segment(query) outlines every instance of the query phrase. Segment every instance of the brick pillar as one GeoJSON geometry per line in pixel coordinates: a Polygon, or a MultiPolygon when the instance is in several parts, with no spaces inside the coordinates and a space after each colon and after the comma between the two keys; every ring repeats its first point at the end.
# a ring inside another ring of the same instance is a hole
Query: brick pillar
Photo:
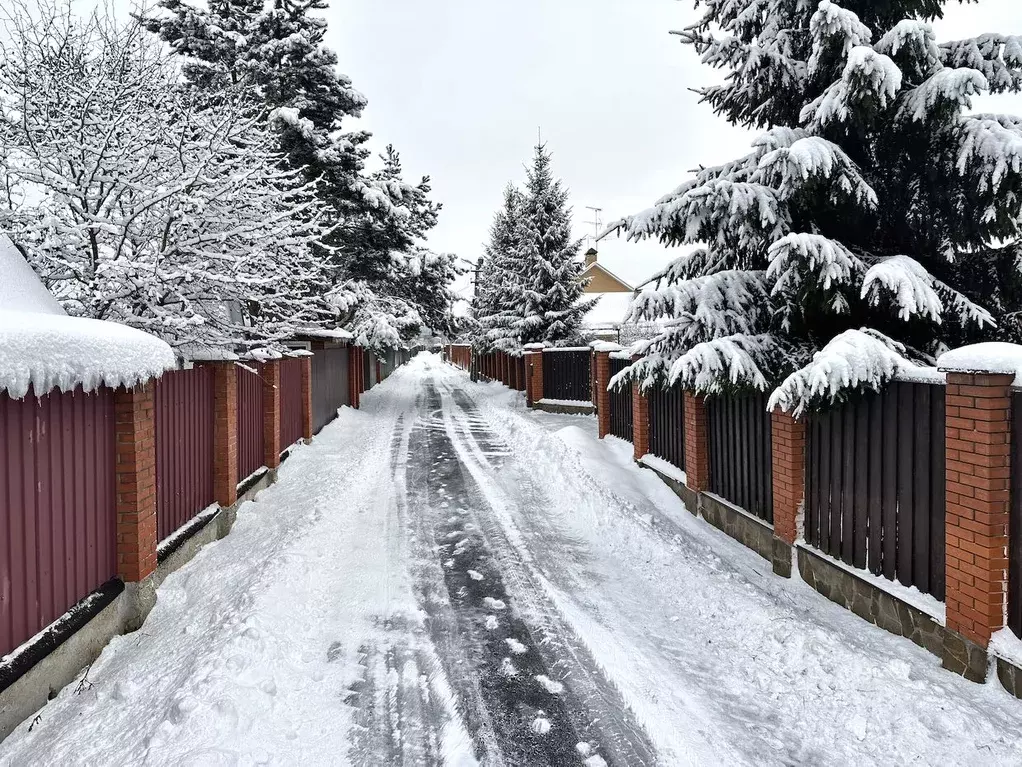
{"type": "Polygon", "coordinates": [[[685,456],[687,487],[696,492],[703,492],[709,489],[708,428],[708,423],[704,397],[690,392],[684,392],[685,456]]]}
{"type": "Polygon", "coordinates": [[[594,384],[594,398],[597,409],[599,434],[601,439],[610,433],[610,394],[608,388],[610,377],[610,351],[598,351],[593,354],[594,384]]]}
{"type": "Polygon", "coordinates": [[[775,573],[790,578],[792,561],[791,550],[798,536],[798,519],[804,495],[805,469],[805,425],[778,408],[771,413],[771,438],[772,490],[775,538],[773,564],[775,573]]]}
{"type": "MultiPolygon", "coordinates": [[[[1007,555],[1010,499],[1010,414],[1012,375],[992,373],[966,373],[949,371],[946,390],[946,626],[984,650],[992,634],[1004,626],[1008,567],[1007,555]]],[[[945,655],[944,666],[956,668],[954,659],[945,655]]]]}
{"type": "Polygon", "coordinates": [[[526,347],[525,359],[526,363],[526,385],[527,405],[532,408],[539,400],[543,399],[544,386],[543,379],[543,355],[542,346],[532,345],[526,347]]]}
{"type": "Polygon", "coordinates": [[[118,388],[114,395],[115,428],[116,538],[117,574],[126,583],[136,583],[145,579],[155,571],[157,563],[156,457],[154,399],[155,383],[151,381],[134,389],[118,388]]]}
{"type": "Polygon", "coordinates": [[[226,508],[235,504],[237,500],[237,485],[239,480],[238,449],[238,368],[234,362],[212,363],[214,378],[214,448],[213,453],[214,495],[217,502],[221,507],[226,508]]]}
{"type": "Polygon", "coordinates": [[[301,357],[302,418],[303,436],[306,442],[311,441],[313,435],[312,412],[312,357],[301,357]]]}
{"type": "Polygon", "coordinates": [[[281,449],[280,428],[280,361],[272,360],[262,365],[262,374],[264,390],[264,407],[263,418],[264,440],[264,465],[269,469],[274,469],[279,466],[281,449]]]}
{"type": "Polygon", "coordinates": [[[638,460],[649,453],[649,400],[637,382],[632,382],[633,452],[634,459],[638,460]]]}
{"type": "Polygon", "coordinates": [[[361,375],[361,349],[356,346],[350,346],[348,359],[349,369],[349,381],[350,403],[353,408],[358,409],[360,400],[360,392],[359,383],[361,375]]]}

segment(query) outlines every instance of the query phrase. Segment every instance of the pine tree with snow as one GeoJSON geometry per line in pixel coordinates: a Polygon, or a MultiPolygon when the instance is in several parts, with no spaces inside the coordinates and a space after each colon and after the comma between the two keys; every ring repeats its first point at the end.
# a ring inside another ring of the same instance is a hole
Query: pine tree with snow
{"type": "Polygon", "coordinates": [[[523,288],[520,316],[516,323],[518,337],[523,344],[542,342],[562,345],[578,341],[582,319],[595,303],[596,299],[584,300],[585,282],[582,277],[583,265],[577,256],[582,242],[572,237],[571,210],[568,204],[568,193],[559,180],[553,177],[550,155],[543,144],[536,146],[532,169],[528,169],[527,180],[519,213],[515,267],[521,276],[523,288]]]}
{"type": "Polygon", "coordinates": [[[524,202],[521,192],[511,183],[504,188],[504,205],[494,216],[479,273],[473,305],[473,315],[479,326],[472,343],[483,353],[499,350],[510,352],[517,351],[521,346],[518,323],[524,313],[524,276],[519,258],[522,207],[524,202]]]}
{"type": "Polygon", "coordinates": [[[1018,340],[1020,324],[1012,319],[1022,304],[1019,245],[1022,205],[1022,118],[968,113],[973,95],[1022,90],[1022,39],[999,34],[939,45],[929,21],[940,16],[944,1],[924,0],[791,2],[787,0],[699,0],[705,15],[680,36],[708,65],[728,73],[724,83],[701,90],[702,99],[732,123],[765,130],[745,157],[701,171],[649,210],[618,223],[631,239],[656,237],[668,245],[699,245],[698,249],[669,265],[633,305],[633,319],[662,321],[663,332],[634,349],[643,357],[628,374],[648,385],[671,380],[708,394],[734,388],[776,389],[771,402],[796,413],[843,398],[852,390],[879,389],[902,369],[931,364],[942,349],[999,333],[1018,340]]]}

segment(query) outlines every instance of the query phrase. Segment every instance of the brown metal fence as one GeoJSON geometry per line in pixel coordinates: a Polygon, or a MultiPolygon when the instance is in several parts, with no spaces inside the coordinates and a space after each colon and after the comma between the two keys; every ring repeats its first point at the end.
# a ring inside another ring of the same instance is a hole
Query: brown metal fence
{"type": "Polygon", "coordinates": [[[117,574],[113,395],[110,389],[87,395],[79,389],[72,393],[52,392],[40,397],[30,394],[20,401],[0,393],[0,599],[0,657],[11,652],[117,574]]]}
{"type": "Polygon", "coordinates": [[[586,402],[592,402],[592,388],[590,375],[591,353],[590,349],[546,349],[543,354],[543,397],[547,399],[586,402]]]}
{"type": "Polygon", "coordinates": [[[317,350],[312,361],[312,385],[313,431],[317,433],[332,420],[341,406],[350,405],[349,374],[349,349],[345,347],[317,350]]]}
{"type": "Polygon", "coordinates": [[[215,501],[213,481],[214,373],[212,367],[199,367],[189,370],[170,371],[155,382],[155,424],[158,539],[162,541],[179,529],[215,501]]]}
{"type": "Polygon", "coordinates": [[[245,366],[253,368],[255,372],[240,367],[237,375],[238,389],[238,448],[239,480],[243,480],[259,470],[264,464],[264,383],[261,366],[250,363],[245,366]]]}
{"type": "Polygon", "coordinates": [[[771,418],[767,410],[767,397],[764,393],[751,395],[714,397],[707,400],[709,479],[710,490],[768,523],[773,524],[771,418]]]}
{"type": "Polygon", "coordinates": [[[683,470],[685,469],[685,438],[683,405],[683,390],[677,386],[664,389],[658,388],[648,392],[649,431],[650,453],[683,470]]]}
{"type": "MultiPolygon", "coordinates": [[[[621,388],[611,388],[609,392],[610,414],[610,430],[613,435],[630,442],[633,440],[633,413],[632,386],[628,385],[621,388]]],[[[610,373],[611,377],[618,374],[630,364],[628,360],[622,360],[610,358],[610,373]]]]}
{"type": "Polygon", "coordinates": [[[944,386],[929,384],[896,382],[883,392],[811,418],[807,431],[807,453],[805,537],[809,544],[853,566],[917,588],[939,599],[944,599],[945,491],[945,409],[944,386]]]}
{"type": "Polygon", "coordinates": [[[1008,625],[1017,637],[1022,637],[1022,392],[1013,392],[1011,404],[1011,474],[1010,491],[1011,495],[1009,539],[1008,625]]]}
{"type": "Polygon", "coordinates": [[[291,358],[280,360],[280,422],[281,450],[285,449],[302,439],[304,435],[302,419],[303,412],[302,369],[305,363],[304,358],[291,358]]]}

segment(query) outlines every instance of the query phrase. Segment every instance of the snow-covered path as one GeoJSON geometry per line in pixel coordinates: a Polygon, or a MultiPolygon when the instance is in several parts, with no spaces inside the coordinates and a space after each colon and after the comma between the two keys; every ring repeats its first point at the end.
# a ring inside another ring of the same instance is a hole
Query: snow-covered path
{"type": "Polygon", "coordinates": [[[158,604],[141,632],[114,640],[88,674],[88,684],[69,688],[0,746],[0,765],[59,764],[550,765],[583,764],[1022,764],[1022,704],[994,685],[972,685],[941,670],[936,658],[832,605],[800,582],[778,579],[757,556],[691,516],[656,476],[633,465],[628,444],[596,440],[594,419],[529,413],[518,396],[495,385],[478,385],[423,354],[366,397],[363,411],[346,410],[310,446],[297,450],[282,468],[280,481],[241,509],[235,530],[162,584],[158,604]]]}

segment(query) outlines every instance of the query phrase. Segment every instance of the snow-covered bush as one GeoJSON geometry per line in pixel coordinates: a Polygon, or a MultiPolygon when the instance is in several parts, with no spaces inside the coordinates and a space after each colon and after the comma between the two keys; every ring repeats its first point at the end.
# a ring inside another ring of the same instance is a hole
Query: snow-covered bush
{"type": "Polygon", "coordinates": [[[631,320],[661,322],[659,335],[634,347],[644,357],[628,374],[646,385],[678,380],[707,394],[738,386],[776,391],[771,402],[794,412],[835,402],[853,389],[878,389],[903,368],[932,364],[941,350],[993,334],[1018,339],[1022,291],[1018,243],[1022,221],[1022,119],[1007,116],[966,114],[975,94],[1022,90],[1022,46],[1019,39],[996,34],[939,45],[928,20],[941,13],[941,0],[916,0],[792,3],[785,0],[698,0],[705,11],[700,21],[679,35],[708,65],[729,73],[723,83],[702,90],[702,98],[731,123],[765,129],[746,157],[701,171],[653,207],[614,225],[632,239],[655,237],[669,245],[701,244],[703,248],[670,264],[633,306],[631,320]]]}

